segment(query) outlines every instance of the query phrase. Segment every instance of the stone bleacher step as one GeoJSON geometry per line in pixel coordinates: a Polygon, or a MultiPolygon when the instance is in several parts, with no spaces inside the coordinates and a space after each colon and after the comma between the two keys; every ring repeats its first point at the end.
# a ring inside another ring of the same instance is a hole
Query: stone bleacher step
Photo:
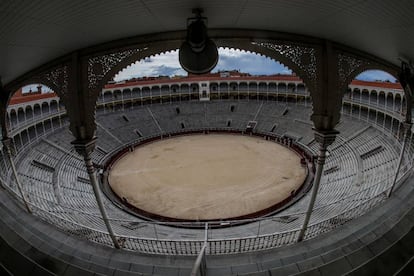
{"type": "Polygon", "coordinates": [[[116,136],[110,131],[100,124],[101,123],[96,122],[97,127],[99,127],[101,129],[116,141],[118,144],[123,145],[123,142],[116,136]]]}
{"type": "Polygon", "coordinates": [[[354,134],[347,138],[346,142],[348,142],[354,139],[366,131],[371,128],[371,126],[367,126],[358,131],[354,133],[354,134]]]}
{"type": "Polygon", "coordinates": [[[77,180],[82,183],[87,184],[91,184],[90,181],[91,180],[80,176],[77,176],[77,180]]]}
{"type": "Polygon", "coordinates": [[[32,160],[31,164],[34,166],[39,168],[50,172],[54,172],[55,170],[55,168],[49,165],[37,160],[32,160]]]}
{"type": "MultiPolygon", "coordinates": [[[[366,275],[370,274],[379,275],[394,275],[411,259],[414,254],[414,228],[411,228],[402,238],[396,240],[387,247],[380,253],[374,256],[373,257],[348,273],[345,275],[366,275]],[[405,254],[401,254],[402,251],[405,254]]],[[[413,271],[411,271],[412,276],[413,271]]]]}
{"type": "Polygon", "coordinates": [[[381,145],[378,146],[372,149],[367,151],[364,153],[360,155],[361,159],[365,160],[366,159],[372,157],[372,156],[377,154],[385,150],[385,148],[381,145]]]}
{"type": "Polygon", "coordinates": [[[313,127],[313,123],[311,121],[307,121],[299,119],[294,119],[294,122],[300,123],[305,125],[308,126],[313,127]]]}
{"type": "MultiPolygon", "coordinates": [[[[124,275],[167,275],[162,273],[158,274],[157,271],[162,272],[168,272],[168,275],[185,275],[181,273],[187,271],[191,271],[189,267],[179,268],[181,267],[148,264],[148,256],[143,256],[142,262],[135,262],[140,259],[139,254],[134,254],[120,260],[111,259],[118,251],[111,248],[107,248],[114,253],[108,254],[95,249],[91,252],[85,252],[82,245],[89,242],[82,240],[74,240],[74,242],[70,242],[73,238],[68,239],[68,236],[54,229],[38,230],[39,222],[36,218],[34,223],[28,224],[22,216],[16,216],[14,212],[25,212],[17,206],[13,206],[14,210],[7,208],[11,205],[4,205],[0,203],[1,208],[0,214],[4,219],[0,221],[0,236],[6,235],[9,241],[14,241],[12,248],[16,251],[18,246],[23,247],[26,254],[22,254],[15,260],[21,262],[21,257],[32,262],[36,270],[44,273],[40,274],[32,274],[34,270],[27,274],[14,274],[17,275],[124,275]],[[129,271],[129,269],[135,269],[135,271],[129,271]],[[7,225],[3,222],[7,220],[7,225]],[[9,227],[13,224],[13,228],[9,227]],[[41,260],[49,260],[46,262],[41,260]]],[[[103,250],[105,246],[99,245],[95,245],[103,250]]],[[[44,225],[39,225],[42,227],[48,227],[44,225]]],[[[25,213],[24,216],[30,216],[25,213]]]]}
{"type": "MultiPolygon", "coordinates": [[[[276,249],[274,258],[266,261],[263,258],[255,258],[251,257],[250,262],[242,262],[239,268],[230,265],[224,266],[208,267],[210,271],[208,275],[217,275],[214,273],[223,273],[223,275],[341,275],[349,273],[352,275],[367,275],[362,273],[352,273],[360,268],[363,273],[364,266],[370,261],[374,262],[379,261],[378,256],[387,252],[387,248],[390,248],[408,235],[413,235],[404,246],[404,250],[410,247],[411,253],[405,255],[405,259],[399,262],[398,266],[393,268],[395,272],[405,264],[414,253],[414,210],[412,196],[414,195],[413,191],[403,194],[411,203],[406,206],[412,209],[408,209],[400,219],[395,213],[402,213],[396,208],[388,208],[385,210],[377,210],[382,214],[366,224],[361,228],[351,234],[348,239],[341,239],[336,243],[329,244],[329,247],[321,247],[311,250],[310,248],[306,251],[306,255],[311,257],[306,258],[303,252],[298,252],[294,255],[280,257],[276,249]],[[253,264],[258,265],[262,268],[255,271],[252,270],[253,264]],[[245,273],[238,273],[234,274],[230,271],[240,271],[246,269],[245,273]],[[263,261],[257,263],[257,259],[263,261]]],[[[375,274],[378,275],[391,275],[387,269],[387,274],[375,274]]],[[[385,259],[381,261],[387,263],[385,259]]]]}
{"type": "Polygon", "coordinates": [[[325,175],[330,174],[336,171],[340,170],[339,166],[337,165],[334,166],[329,168],[325,170],[324,170],[323,174],[325,175]]]}
{"type": "MultiPolygon", "coordinates": [[[[369,262],[375,262],[389,263],[385,260],[379,260],[378,256],[383,254],[388,255],[392,255],[396,248],[393,248],[397,243],[404,244],[405,253],[407,250],[411,252],[406,254],[406,258],[395,262],[390,262],[399,264],[390,269],[388,265],[388,269],[379,269],[375,275],[390,275],[407,262],[414,252],[414,247],[412,244],[414,240],[414,231],[412,227],[405,236],[401,239],[396,240],[392,245],[387,247],[378,254],[374,254],[369,248],[376,243],[384,244],[383,242],[384,236],[388,233],[385,233],[368,244],[361,243],[358,239],[352,246],[352,242],[320,255],[306,254],[312,257],[300,261],[291,263],[280,260],[260,264],[262,268],[269,266],[266,270],[251,271],[247,273],[248,266],[244,265],[235,270],[232,266],[232,271],[236,270],[239,271],[245,269],[244,273],[229,274],[233,275],[296,275],[294,276],[303,275],[369,275],[363,272],[371,272],[375,267],[366,268],[369,262]],[[408,243],[400,241],[406,239],[408,243]],[[408,234],[411,237],[407,238],[408,234]]],[[[398,227],[398,224],[392,228],[398,227]]],[[[394,254],[399,258],[398,254],[394,254]]],[[[388,232],[392,231],[391,228],[388,232]]]]}
{"type": "Polygon", "coordinates": [[[101,147],[100,146],[96,146],[96,150],[104,155],[105,155],[109,152],[107,151],[101,147]]]}
{"type": "Polygon", "coordinates": [[[79,156],[69,151],[57,144],[51,141],[46,138],[41,138],[41,140],[55,148],[59,150],[72,157],[83,161],[83,159],[79,156]]]}

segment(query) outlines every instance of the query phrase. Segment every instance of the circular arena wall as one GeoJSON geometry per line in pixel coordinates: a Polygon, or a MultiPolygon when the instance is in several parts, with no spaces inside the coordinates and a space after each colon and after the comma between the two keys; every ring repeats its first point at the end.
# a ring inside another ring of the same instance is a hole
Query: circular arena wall
{"type": "MultiPolygon", "coordinates": [[[[256,100],[251,101],[233,100],[220,100],[207,102],[193,101],[169,102],[162,104],[142,105],[110,112],[99,109],[97,114],[98,130],[97,146],[92,156],[93,162],[99,170],[100,179],[105,179],[104,174],[105,161],[115,153],[121,153],[131,146],[156,140],[160,137],[186,132],[201,132],[217,130],[241,132],[246,130],[247,123],[256,117],[257,125],[253,133],[260,134],[265,138],[282,142],[291,140],[309,151],[309,158],[318,150],[309,121],[311,107],[299,103],[256,100]],[[228,121],[222,118],[231,119],[231,127],[227,126],[228,121]],[[177,106],[181,112],[177,114],[177,106]]],[[[341,132],[330,148],[315,207],[305,239],[310,239],[328,232],[364,214],[386,200],[386,192],[392,183],[398,154],[399,145],[383,127],[345,115],[338,128],[341,132]]],[[[56,225],[65,232],[105,244],[112,245],[97,207],[92,188],[82,159],[74,153],[71,143],[72,137],[63,121],[62,128],[55,126],[38,138],[34,130],[29,136],[35,139],[26,140],[25,147],[19,149],[16,161],[21,181],[36,215],[56,225]]],[[[219,229],[209,224],[209,238],[215,241],[207,250],[208,254],[229,254],[238,252],[263,250],[295,243],[306,212],[309,198],[304,188],[297,195],[300,199],[277,213],[261,218],[218,222],[234,227],[219,229]],[[239,239],[247,239],[252,247],[239,243],[239,239]]],[[[103,197],[110,221],[118,238],[124,241],[123,248],[157,254],[189,255],[196,254],[204,243],[204,230],[194,229],[193,225],[204,227],[206,223],[192,222],[161,222],[133,216],[120,206],[103,197]],[[178,244],[166,250],[158,244],[157,240],[178,244]],[[180,230],[173,230],[173,226],[180,226],[180,230]],[[149,241],[149,246],[142,247],[149,241]]],[[[405,162],[399,181],[403,181],[410,163],[405,162]]],[[[17,192],[16,187],[11,180],[11,189],[17,192]]],[[[20,135],[22,139],[28,136],[20,135]]]]}

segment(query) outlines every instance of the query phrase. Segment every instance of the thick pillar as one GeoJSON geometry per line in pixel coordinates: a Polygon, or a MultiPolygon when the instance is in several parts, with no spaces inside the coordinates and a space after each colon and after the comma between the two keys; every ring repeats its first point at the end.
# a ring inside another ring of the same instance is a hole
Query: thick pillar
{"type": "Polygon", "coordinates": [[[7,137],[4,137],[2,141],[3,142],[3,146],[6,151],[6,154],[12,169],[13,175],[15,179],[18,190],[22,198],[24,204],[26,208],[29,213],[32,213],[30,206],[29,206],[27,198],[22,188],[14,162],[11,149],[11,138],[7,137]]]}
{"type": "Polygon", "coordinates": [[[406,100],[406,107],[405,122],[403,123],[405,131],[404,130],[404,135],[402,147],[399,158],[396,170],[394,176],[392,184],[388,192],[387,196],[390,197],[396,184],[404,153],[411,129],[412,123],[412,106],[414,87],[414,67],[412,63],[407,63],[403,61],[401,67],[401,71],[399,75],[399,79],[402,87],[403,87],[406,100]]]}
{"type": "Polygon", "coordinates": [[[0,77],[0,123],[1,127],[2,139],[3,146],[6,152],[6,154],[12,169],[13,175],[15,179],[18,190],[22,198],[24,204],[28,212],[32,213],[26,196],[22,188],[17,172],[14,162],[12,153],[11,148],[12,145],[11,138],[8,137],[9,131],[9,127],[7,117],[7,105],[12,94],[9,90],[5,90],[3,86],[0,77]]]}
{"type": "Polygon", "coordinates": [[[95,197],[100,211],[104,222],[115,247],[119,249],[120,247],[115,235],[113,231],[106,213],[101,196],[95,171],[91,158],[91,154],[95,147],[96,137],[88,141],[76,141],[72,142],[76,150],[79,154],[83,156],[85,164],[89,177],[90,181],[92,185],[95,197]]]}
{"type": "Polygon", "coordinates": [[[327,147],[333,143],[338,133],[336,130],[329,130],[321,131],[315,130],[315,139],[319,145],[319,152],[317,160],[316,172],[314,178],[313,186],[310,200],[304,221],[297,240],[299,242],[303,240],[305,233],[307,229],[318,191],[324,165],[325,164],[327,147]]]}
{"type": "Polygon", "coordinates": [[[405,122],[403,123],[405,131],[404,132],[403,142],[399,157],[397,166],[395,171],[394,176],[391,187],[390,188],[388,192],[387,196],[390,197],[395,187],[402,162],[403,160],[404,154],[409,136],[412,124],[411,122],[405,122]]]}

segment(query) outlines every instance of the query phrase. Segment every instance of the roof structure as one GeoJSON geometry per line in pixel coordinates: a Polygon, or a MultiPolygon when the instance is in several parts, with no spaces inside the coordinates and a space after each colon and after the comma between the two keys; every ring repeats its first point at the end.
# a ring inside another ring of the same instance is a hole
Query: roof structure
{"type": "Polygon", "coordinates": [[[33,69],[59,57],[70,53],[76,50],[130,37],[174,31],[183,31],[186,27],[186,18],[192,16],[191,10],[196,7],[202,7],[208,20],[208,29],[238,29],[263,30],[289,33],[330,40],[371,54],[399,66],[399,57],[414,59],[414,16],[414,2],[410,0],[393,1],[357,0],[338,1],[322,0],[284,0],[280,1],[262,0],[257,1],[247,0],[208,0],[194,1],[184,0],[170,1],[166,0],[154,1],[145,0],[135,1],[126,0],[112,1],[108,0],[96,1],[73,0],[69,1],[25,0],[21,1],[3,0],[0,4],[0,75],[4,84],[33,69]]]}

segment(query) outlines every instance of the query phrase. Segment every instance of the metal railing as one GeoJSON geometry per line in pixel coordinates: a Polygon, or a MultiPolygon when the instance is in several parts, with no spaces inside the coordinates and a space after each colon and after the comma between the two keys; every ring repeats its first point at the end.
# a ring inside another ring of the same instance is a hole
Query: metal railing
{"type": "MultiPolygon", "coordinates": [[[[175,239],[117,235],[118,240],[122,248],[129,250],[152,254],[167,255],[185,255],[200,256],[201,252],[207,255],[234,254],[237,253],[257,251],[279,247],[295,243],[299,232],[300,228],[280,232],[276,232],[268,234],[242,236],[235,238],[213,238],[208,239],[200,237],[199,239],[175,239]]],[[[56,226],[65,232],[71,235],[94,242],[110,246],[113,245],[111,238],[107,232],[88,226],[66,218],[58,212],[54,213],[31,202],[29,203],[35,215],[56,226]]],[[[376,206],[386,198],[383,192],[357,206],[326,219],[309,225],[304,239],[309,239],[332,230],[345,223],[360,216],[376,206]]],[[[208,224],[205,222],[205,236],[207,237],[212,230],[208,228],[208,224]]],[[[271,218],[258,221],[264,223],[275,218],[271,218]]],[[[157,224],[149,222],[143,223],[156,226],[157,224]]],[[[102,229],[104,229],[102,219],[101,221],[102,229]]],[[[16,192],[15,197],[20,197],[16,192]]]]}

